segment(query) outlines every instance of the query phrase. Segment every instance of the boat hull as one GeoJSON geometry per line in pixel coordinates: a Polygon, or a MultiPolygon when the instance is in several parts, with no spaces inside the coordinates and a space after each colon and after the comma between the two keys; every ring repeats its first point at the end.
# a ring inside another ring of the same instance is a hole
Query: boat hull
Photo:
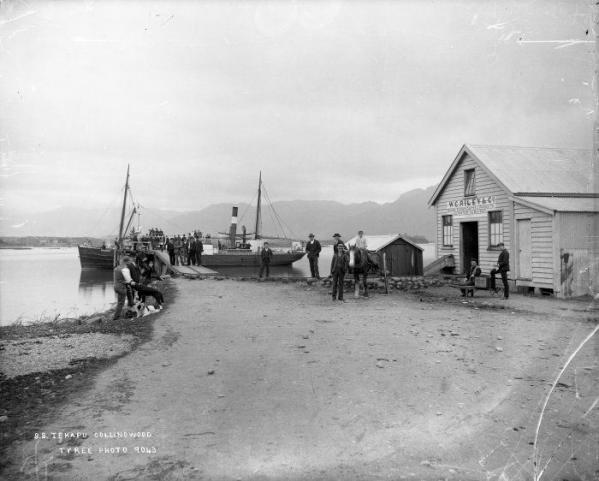
{"type": "MultiPolygon", "coordinates": [[[[225,253],[219,253],[207,255],[202,255],[202,260],[201,265],[209,268],[216,267],[259,267],[261,264],[261,258],[260,253],[239,251],[230,251],[225,253]]],[[[104,249],[93,247],[78,246],[80,262],[82,268],[104,269],[113,269],[114,255],[114,249],[104,249]]],[[[270,266],[284,266],[289,265],[301,259],[305,254],[304,252],[290,252],[280,253],[274,252],[271,261],[270,266]]],[[[166,252],[154,251],[149,251],[155,255],[155,264],[159,271],[166,271],[170,266],[166,252]]]]}
{"type": "Polygon", "coordinates": [[[81,266],[83,268],[106,269],[113,269],[114,265],[114,249],[105,249],[94,247],[78,246],[79,257],[81,266]]]}
{"type": "MultiPolygon", "coordinates": [[[[259,253],[247,252],[248,253],[241,252],[218,253],[209,255],[202,255],[201,265],[207,267],[259,267],[261,264],[261,257],[259,253]]],[[[306,254],[303,252],[290,252],[288,253],[273,253],[271,260],[270,266],[284,266],[289,265],[301,259],[306,254]]]]}

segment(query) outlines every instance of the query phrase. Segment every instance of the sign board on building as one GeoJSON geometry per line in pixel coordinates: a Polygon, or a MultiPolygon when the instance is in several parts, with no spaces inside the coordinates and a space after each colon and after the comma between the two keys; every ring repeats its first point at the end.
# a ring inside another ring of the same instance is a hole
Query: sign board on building
{"type": "Polygon", "coordinates": [[[496,201],[495,196],[485,196],[483,197],[471,197],[447,201],[447,213],[454,216],[455,218],[472,217],[486,217],[489,211],[496,210],[496,201]]]}

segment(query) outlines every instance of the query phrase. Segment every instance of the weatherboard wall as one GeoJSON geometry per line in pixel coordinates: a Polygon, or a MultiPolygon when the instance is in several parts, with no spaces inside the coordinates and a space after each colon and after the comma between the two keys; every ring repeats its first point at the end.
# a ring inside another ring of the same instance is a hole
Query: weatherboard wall
{"type": "MultiPolygon", "coordinates": [[[[518,261],[517,252],[513,253],[511,260],[513,276],[517,279],[517,285],[553,289],[555,286],[555,249],[553,232],[554,232],[554,216],[526,206],[514,202],[514,216],[515,220],[514,225],[519,220],[530,220],[531,224],[531,258],[530,256],[532,276],[530,279],[524,277],[520,271],[520,267],[518,261]]],[[[514,232],[518,231],[514,226],[514,232]]],[[[516,239],[515,245],[519,244],[516,239]]]]}
{"type": "Polygon", "coordinates": [[[454,214],[448,206],[449,201],[458,201],[464,199],[464,170],[475,169],[475,198],[494,197],[495,202],[493,210],[500,210],[503,214],[503,237],[506,248],[511,252],[512,248],[513,204],[510,200],[508,193],[481,167],[477,160],[465,153],[459,162],[453,174],[448,180],[443,190],[436,200],[435,205],[437,228],[436,235],[437,257],[452,254],[455,258],[456,271],[462,273],[461,230],[461,224],[465,222],[478,222],[478,228],[479,264],[483,272],[487,274],[496,266],[499,251],[495,248],[489,248],[489,227],[488,214],[459,217],[453,219],[452,246],[443,246],[443,216],[454,214]]]}
{"type": "Polygon", "coordinates": [[[380,251],[385,253],[386,257],[387,269],[392,276],[419,276],[423,274],[423,255],[422,250],[400,238],[392,243],[382,248],[380,251]]]}

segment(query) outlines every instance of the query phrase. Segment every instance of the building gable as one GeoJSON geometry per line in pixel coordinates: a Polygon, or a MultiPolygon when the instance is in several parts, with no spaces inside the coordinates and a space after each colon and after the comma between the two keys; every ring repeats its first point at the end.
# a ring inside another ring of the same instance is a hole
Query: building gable
{"type": "Polygon", "coordinates": [[[496,175],[487,168],[465,143],[460,150],[441,181],[433,193],[428,203],[429,207],[435,205],[439,198],[445,190],[447,185],[459,169],[468,159],[476,165],[467,168],[474,168],[482,172],[500,188],[506,192],[510,190],[498,179],[496,175]]]}

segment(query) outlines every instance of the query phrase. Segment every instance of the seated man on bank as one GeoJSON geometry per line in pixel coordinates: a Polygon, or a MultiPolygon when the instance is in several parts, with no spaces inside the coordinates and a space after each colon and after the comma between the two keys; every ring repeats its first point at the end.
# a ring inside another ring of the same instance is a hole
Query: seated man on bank
{"type": "MultiPolygon", "coordinates": [[[[477,261],[473,259],[470,264],[470,267],[468,271],[466,276],[464,285],[469,286],[475,286],[475,278],[481,276],[481,268],[477,265],[477,261]]],[[[462,296],[463,297],[467,296],[468,290],[472,298],[474,294],[474,289],[468,289],[461,288],[462,296]]]]}

